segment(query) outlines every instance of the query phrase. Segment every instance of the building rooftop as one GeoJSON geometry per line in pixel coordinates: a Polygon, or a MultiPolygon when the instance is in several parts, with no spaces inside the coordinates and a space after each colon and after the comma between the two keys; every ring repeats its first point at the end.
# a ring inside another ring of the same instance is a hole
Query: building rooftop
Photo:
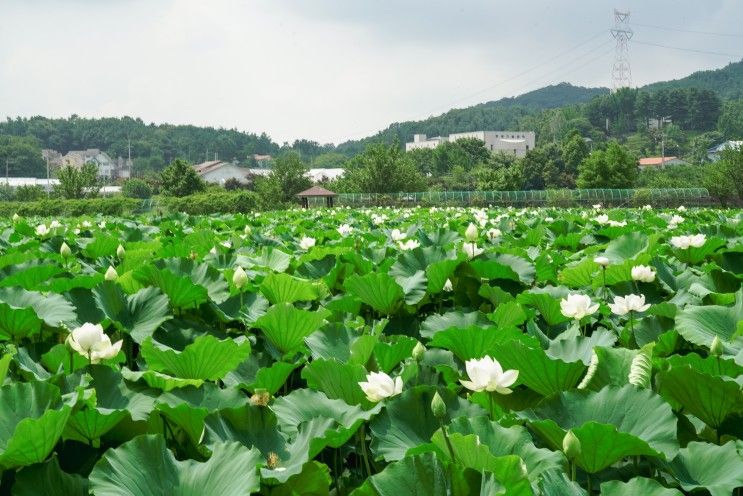
{"type": "Polygon", "coordinates": [[[304,191],[297,194],[296,196],[301,198],[302,197],[323,197],[334,196],[337,194],[333,192],[319,186],[312,186],[312,187],[304,191]]]}
{"type": "Polygon", "coordinates": [[[678,157],[674,156],[668,156],[664,157],[647,157],[639,159],[639,166],[658,166],[667,163],[671,161],[678,160],[678,157]]]}

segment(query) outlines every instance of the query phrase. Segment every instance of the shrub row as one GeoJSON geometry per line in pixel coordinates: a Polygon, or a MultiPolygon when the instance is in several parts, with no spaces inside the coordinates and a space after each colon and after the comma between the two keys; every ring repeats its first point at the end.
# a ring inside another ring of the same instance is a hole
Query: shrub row
{"type": "Polygon", "coordinates": [[[118,196],[109,198],[79,199],[72,200],[52,199],[45,199],[36,201],[22,202],[13,201],[7,202],[0,202],[0,217],[11,217],[15,214],[23,216],[57,216],[61,217],[68,216],[94,215],[98,214],[116,216],[128,215],[137,212],[142,206],[142,200],[126,198],[118,196]]]}
{"type": "Polygon", "coordinates": [[[259,205],[259,198],[256,193],[249,191],[238,191],[236,192],[211,192],[181,197],[160,197],[156,199],[157,209],[170,212],[181,212],[194,215],[204,214],[225,213],[244,213],[257,210],[259,205]]]}

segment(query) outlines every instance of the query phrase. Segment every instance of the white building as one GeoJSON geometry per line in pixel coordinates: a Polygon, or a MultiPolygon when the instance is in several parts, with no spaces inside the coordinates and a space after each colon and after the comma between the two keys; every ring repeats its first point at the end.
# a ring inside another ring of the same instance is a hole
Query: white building
{"type": "Polygon", "coordinates": [[[54,150],[48,149],[42,150],[42,156],[49,164],[51,168],[56,169],[67,166],[69,166],[80,169],[85,163],[94,163],[98,168],[98,176],[103,179],[108,180],[119,178],[130,178],[132,164],[131,160],[120,157],[113,159],[106,153],[98,149],[94,148],[84,150],[70,150],[64,155],[54,150]]]}
{"type": "Polygon", "coordinates": [[[709,149],[707,153],[708,160],[715,162],[721,159],[721,152],[728,149],[739,150],[743,145],[743,140],[739,141],[727,141],[709,149]]]}
{"type": "Polygon", "coordinates": [[[503,152],[512,154],[521,157],[525,156],[528,151],[534,149],[535,145],[535,133],[522,131],[476,131],[472,132],[456,133],[451,134],[447,137],[441,137],[427,138],[425,134],[415,134],[413,142],[406,143],[406,151],[424,148],[428,148],[432,149],[444,142],[453,142],[460,139],[475,138],[484,142],[487,149],[493,152],[503,152]]]}
{"type": "MultiPolygon", "coordinates": [[[[202,179],[208,182],[222,185],[229,179],[233,178],[244,184],[251,182],[251,176],[268,176],[272,170],[271,168],[249,168],[241,167],[231,162],[215,160],[201,163],[193,166],[202,179]]],[[[315,183],[332,180],[342,177],[344,173],[344,169],[340,168],[311,168],[305,175],[315,183]]]]}

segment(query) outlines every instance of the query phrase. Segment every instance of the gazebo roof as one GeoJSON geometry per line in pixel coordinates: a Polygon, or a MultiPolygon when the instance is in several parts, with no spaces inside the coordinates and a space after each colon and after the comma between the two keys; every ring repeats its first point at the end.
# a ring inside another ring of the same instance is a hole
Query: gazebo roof
{"type": "Polygon", "coordinates": [[[298,197],[329,197],[336,196],[336,193],[333,192],[319,186],[312,186],[312,187],[295,195],[298,197]]]}

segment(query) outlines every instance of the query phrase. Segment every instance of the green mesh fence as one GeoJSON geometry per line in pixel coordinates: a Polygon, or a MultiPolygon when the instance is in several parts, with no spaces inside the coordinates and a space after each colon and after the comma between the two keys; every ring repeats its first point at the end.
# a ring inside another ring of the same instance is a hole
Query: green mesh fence
{"type": "Polygon", "coordinates": [[[452,203],[471,204],[550,204],[559,205],[563,203],[570,204],[583,204],[604,202],[612,205],[642,202],[648,203],[671,202],[707,203],[711,201],[709,193],[705,188],[667,188],[663,189],[602,189],[556,190],[502,191],[438,191],[407,193],[346,193],[338,194],[335,200],[337,205],[361,206],[365,205],[404,204],[448,204],[452,203]]]}

